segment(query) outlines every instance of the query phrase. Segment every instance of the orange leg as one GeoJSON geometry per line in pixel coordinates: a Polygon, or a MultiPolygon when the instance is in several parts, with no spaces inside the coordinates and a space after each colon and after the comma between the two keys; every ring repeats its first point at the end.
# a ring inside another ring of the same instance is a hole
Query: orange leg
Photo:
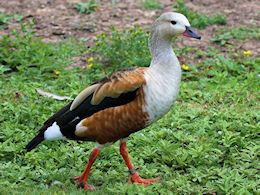
{"type": "Polygon", "coordinates": [[[100,149],[96,147],[97,148],[94,148],[89,157],[89,161],[88,164],[87,164],[85,169],[81,176],[74,177],[74,179],[79,185],[85,189],[92,191],[94,190],[94,187],[88,184],[87,183],[87,182],[91,168],[96,159],[100,152],[100,149]]]}
{"type": "Polygon", "coordinates": [[[131,161],[129,156],[125,141],[121,140],[120,145],[120,152],[129,170],[130,174],[129,182],[135,182],[133,183],[148,185],[153,183],[158,180],[160,180],[160,177],[155,178],[151,179],[145,179],[141,178],[134,168],[134,166],[131,161]]]}

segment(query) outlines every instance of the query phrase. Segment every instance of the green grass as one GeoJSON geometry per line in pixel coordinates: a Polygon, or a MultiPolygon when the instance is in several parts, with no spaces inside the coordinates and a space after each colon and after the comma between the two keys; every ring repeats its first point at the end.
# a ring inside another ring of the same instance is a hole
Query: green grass
{"type": "Polygon", "coordinates": [[[221,45],[225,45],[231,41],[237,40],[236,41],[240,40],[251,39],[260,40],[260,29],[255,27],[240,26],[235,28],[230,29],[226,28],[220,29],[212,40],[214,42],[221,45]]]}
{"type": "MultiPolygon", "coordinates": [[[[144,178],[162,176],[162,180],[156,184],[146,187],[127,183],[128,172],[119,154],[118,143],[104,149],[93,167],[89,182],[97,187],[94,194],[243,194],[255,194],[259,193],[260,180],[259,175],[259,109],[257,103],[259,88],[259,65],[260,59],[249,56],[241,56],[241,51],[237,51],[237,56],[232,52],[226,51],[225,58],[219,49],[212,47],[203,52],[193,48],[175,48],[176,53],[184,56],[189,52],[197,52],[197,57],[202,56],[206,59],[200,64],[188,64],[191,70],[184,72],[179,96],[175,105],[166,116],[151,126],[131,136],[128,147],[136,168],[144,178]]],[[[0,120],[0,162],[0,178],[1,194],[85,194],[84,190],[78,189],[69,179],[82,172],[91,150],[95,144],[88,142],[62,141],[46,142],[30,153],[26,153],[23,149],[29,140],[36,134],[37,130],[48,117],[66,103],[40,96],[35,92],[35,88],[40,88],[54,93],[73,97],[88,84],[117,68],[133,65],[149,64],[150,56],[147,49],[147,35],[139,29],[122,31],[118,30],[114,31],[111,36],[101,35],[97,41],[97,46],[87,52],[93,52],[94,58],[93,67],[89,69],[67,68],[74,56],[83,55],[87,49],[81,42],[66,40],[61,43],[45,43],[35,37],[31,31],[25,29],[22,33],[15,36],[0,38],[0,49],[7,53],[0,55],[0,70],[8,69],[0,73],[0,107],[1,111],[0,120]]]]}
{"type": "Polygon", "coordinates": [[[24,17],[22,15],[16,14],[9,14],[1,12],[0,13],[0,29],[3,29],[4,28],[6,24],[8,24],[9,21],[13,20],[18,21],[22,21],[20,20],[24,17]]]}
{"type": "Polygon", "coordinates": [[[162,8],[162,4],[156,0],[144,0],[143,3],[143,7],[146,9],[150,10],[157,9],[161,9],[162,8]]]}
{"type": "Polygon", "coordinates": [[[174,7],[178,13],[179,12],[185,15],[189,20],[191,24],[191,26],[202,29],[207,27],[207,26],[215,24],[220,25],[225,25],[226,23],[226,18],[223,14],[219,14],[211,16],[198,12],[190,10],[185,4],[184,0],[177,0],[176,5],[175,3],[174,7]]]}
{"type": "Polygon", "coordinates": [[[149,50],[147,49],[148,45],[148,34],[144,32],[141,28],[133,28],[125,30],[120,30],[113,28],[110,36],[106,36],[105,34],[101,34],[96,42],[96,44],[90,51],[92,55],[98,56],[96,62],[96,66],[100,67],[100,62],[103,66],[105,64],[109,71],[130,66],[149,66],[151,58],[149,50]]]}
{"type": "Polygon", "coordinates": [[[89,0],[86,2],[82,2],[76,3],[74,7],[79,13],[84,14],[90,14],[96,11],[97,5],[97,4],[96,0],[89,0]]]}

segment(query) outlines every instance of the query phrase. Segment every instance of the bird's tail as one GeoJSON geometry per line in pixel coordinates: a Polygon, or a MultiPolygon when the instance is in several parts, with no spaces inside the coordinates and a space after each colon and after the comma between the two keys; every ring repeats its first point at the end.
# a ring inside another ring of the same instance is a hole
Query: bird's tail
{"type": "MultiPolygon", "coordinates": [[[[31,140],[26,146],[25,148],[28,152],[30,151],[39,145],[42,141],[46,140],[50,140],[59,139],[63,137],[63,136],[60,130],[61,130],[59,125],[58,125],[56,121],[60,118],[64,118],[66,119],[68,117],[65,117],[66,113],[70,113],[70,109],[69,109],[72,102],[71,102],[62,108],[47,120],[44,124],[39,130],[39,131],[38,135],[31,140]]],[[[65,121],[66,123],[66,120],[65,121]]]]}
{"type": "Polygon", "coordinates": [[[37,136],[32,139],[26,146],[25,148],[27,151],[28,152],[30,151],[39,145],[44,139],[44,132],[40,132],[37,136]]]}
{"type": "Polygon", "coordinates": [[[27,144],[25,148],[27,151],[31,151],[33,149],[43,141],[46,140],[54,140],[61,139],[63,138],[63,134],[61,133],[59,125],[55,122],[51,124],[51,125],[47,123],[41,128],[39,134],[35,137],[27,144]]]}

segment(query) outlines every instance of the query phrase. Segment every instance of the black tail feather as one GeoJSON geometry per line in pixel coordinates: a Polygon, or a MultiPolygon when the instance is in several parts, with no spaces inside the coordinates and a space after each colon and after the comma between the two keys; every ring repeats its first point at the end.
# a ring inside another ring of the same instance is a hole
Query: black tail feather
{"type": "Polygon", "coordinates": [[[44,139],[44,132],[41,132],[27,144],[25,148],[28,152],[30,151],[39,145],[44,139]]]}

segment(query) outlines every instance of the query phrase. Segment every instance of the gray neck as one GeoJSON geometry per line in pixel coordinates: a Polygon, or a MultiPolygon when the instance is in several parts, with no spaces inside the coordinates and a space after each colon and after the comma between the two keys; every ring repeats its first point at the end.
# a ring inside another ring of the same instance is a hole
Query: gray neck
{"type": "Polygon", "coordinates": [[[157,32],[154,28],[151,34],[149,42],[149,46],[152,57],[152,59],[150,67],[152,68],[155,66],[164,66],[163,69],[167,70],[175,68],[173,69],[179,68],[179,62],[175,54],[172,49],[171,40],[170,38],[164,38],[160,36],[159,32],[157,32]]]}

